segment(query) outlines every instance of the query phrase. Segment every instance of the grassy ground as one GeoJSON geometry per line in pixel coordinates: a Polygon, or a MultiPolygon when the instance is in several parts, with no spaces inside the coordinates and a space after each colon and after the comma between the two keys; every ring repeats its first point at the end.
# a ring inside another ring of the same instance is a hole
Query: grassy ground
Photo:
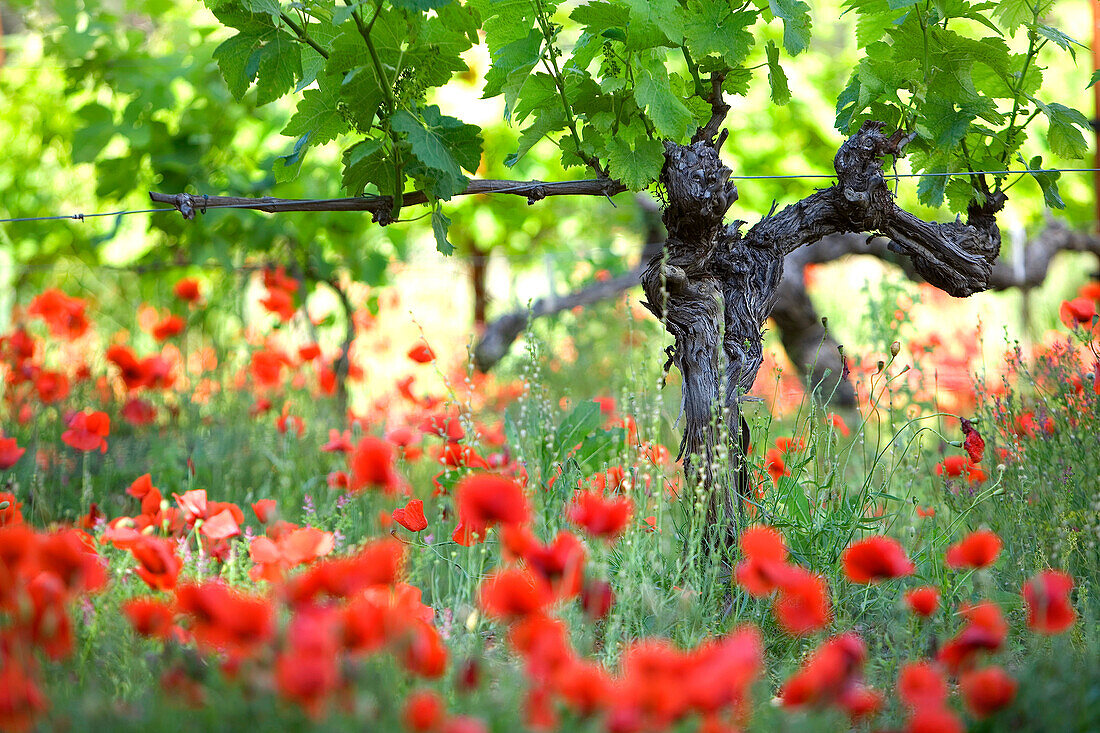
{"type": "MultiPolygon", "coordinates": [[[[213,332],[189,327],[160,346],[122,313],[86,312],[91,330],[70,343],[56,314],[25,321],[36,350],[29,358],[10,333],[1,350],[6,377],[3,434],[25,452],[1,472],[0,528],[0,725],[6,728],[219,729],[250,725],[259,729],[568,730],[826,730],[850,728],[1089,730],[1100,726],[1100,599],[1100,502],[1096,359],[1080,328],[1026,355],[1016,353],[949,393],[936,379],[946,352],[884,299],[871,311],[886,314],[851,356],[860,409],[837,414],[808,396],[791,397],[790,374],[763,373],[747,413],[753,431],[752,472],[758,491],[745,505],[748,523],[777,530],[789,555],[780,559],[752,547],[715,548],[701,506],[676,462],[678,374],[662,383],[659,327],[621,303],[535,329],[522,354],[488,380],[447,362],[400,360],[410,384],[392,366],[419,335],[385,329],[387,311],[360,322],[357,385],[370,396],[342,415],[317,374],[332,352],[311,361],[296,353],[308,330],[283,328],[236,351],[219,342],[217,365],[207,352],[213,332]],[[105,348],[120,341],[164,358],[175,381],[127,389],[105,348]],[[80,450],[61,437],[77,412],[100,410],[111,418],[105,449],[80,450]],[[997,534],[999,551],[956,569],[944,564],[949,548],[980,528],[997,534]],[[1029,580],[1052,568],[1074,579],[1069,595],[1052,590],[1030,606],[1020,592],[1029,580]],[[848,547],[876,536],[898,541],[871,547],[867,559],[877,582],[862,584],[848,547]],[[967,463],[959,417],[973,419],[986,445],[980,463],[967,463]],[[908,664],[928,660],[935,683],[916,693],[898,678],[908,664]],[[925,585],[937,589],[939,607],[924,618],[907,605],[906,592],[925,585]],[[411,500],[422,500],[426,528],[413,533],[393,518],[411,500]],[[994,604],[1005,625],[969,620],[982,600],[994,604]],[[53,371],[67,376],[69,393],[53,402],[47,377],[53,371]],[[162,498],[141,500],[132,484],[146,472],[162,498]],[[1015,693],[974,672],[1002,668],[1015,682],[1015,693]],[[1040,634],[1043,618],[1072,612],[1073,622],[1040,634]],[[134,398],[153,410],[151,422],[136,425],[134,398]],[[595,496],[587,514],[577,511],[579,486],[595,496]],[[487,474],[505,483],[478,488],[487,474]]],[[[172,307],[194,325],[199,310],[180,302],[172,307]]]]}

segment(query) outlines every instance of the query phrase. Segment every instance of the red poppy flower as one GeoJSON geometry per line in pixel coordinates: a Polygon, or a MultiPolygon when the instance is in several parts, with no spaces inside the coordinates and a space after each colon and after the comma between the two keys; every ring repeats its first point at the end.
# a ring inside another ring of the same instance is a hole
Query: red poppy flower
{"type": "Polygon", "coordinates": [[[438,730],[444,721],[446,712],[443,702],[438,693],[428,690],[419,690],[410,693],[405,701],[403,713],[403,717],[406,728],[417,733],[428,733],[438,730]]]}
{"type": "Polygon", "coordinates": [[[605,618],[614,604],[616,596],[610,584],[601,580],[588,580],[583,586],[580,599],[581,607],[590,619],[597,620],[605,618]]]}
{"type": "MultiPolygon", "coordinates": [[[[4,527],[23,524],[21,510],[22,504],[16,500],[15,494],[8,492],[0,493],[0,527],[4,527]]],[[[3,591],[0,589],[0,598],[3,598],[3,591]]],[[[0,560],[4,559],[0,553],[0,560]]]]}
{"type": "Polygon", "coordinates": [[[235,591],[221,581],[210,581],[202,584],[189,584],[176,588],[176,604],[178,609],[189,621],[189,627],[200,647],[224,652],[236,657],[247,656],[271,639],[275,630],[273,609],[269,600],[235,591]]]}
{"type": "Polygon", "coordinates": [[[904,729],[904,733],[964,733],[965,728],[957,715],[946,707],[922,707],[914,710],[904,729]]]}
{"type": "Polygon", "coordinates": [[[483,540],[487,529],[496,524],[512,525],[526,523],[531,515],[525,492],[514,480],[500,474],[481,473],[468,476],[459,481],[455,488],[455,502],[459,522],[470,535],[476,535],[479,542],[483,540]]]}
{"type": "Polygon", "coordinates": [[[70,297],[57,289],[47,289],[33,299],[27,310],[28,315],[40,317],[47,325],[51,334],[56,337],[71,340],[78,338],[88,330],[89,323],[85,315],[85,303],[82,299],[70,297]]]}
{"type": "Polygon", "coordinates": [[[480,603],[486,614],[493,618],[510,621],[540,613],[551,602],[550,590],[544,581],[529,570],[517,568],[505,568],[492,574],[481,584],[480,603]]]}
{"type": "Polygon", "coordinates": [[[983,651],[995,652],[1000,649],[1007,635],[1008,626],[999,607],[991,602],[986,601],[973,605],[964,604],[959,611],[967,623],[959,633],[940,648],[938,659],[952,671],[956,671],[968,665],[976,653],[983,651]]]}
{"type": "Polygon", "coordinates": [[[152,638],[167,639],[171,633],[174,623],[175,612],[170,604],[160,600],[148,597],[141,597],[128,600],[122,604],[121,609],[139,635],[152,638]]]}
{"type": "Polygon", "coordinates": [[[945,562],[947,566],[954,569],[971,568],[977,569],[989,566],[997,559],[1002,547],[1002,542],[997,534],[989,530],[978,530],[971,533],[958,543],[950,546],[945,554],[945,562]]]}
{"type": "Polygon", "coordinates": [[[976,464],[981,462],[984,454],[985,444],[984,440],[979,433],[973,426],[970,420],[963,418],[961,422],[964,435],[963,447],[971,461],[976,464]]]}
{"type": "Polygon", "coordinates": [[[289,365],[287,357],[280,352],[265,349],[254,352],[250,360],[250,373],[257,384],[263,387],[272,388],[277,387],[281,384],[283,369],[289,365]]]}
{"type": "Polygon", "coordinates": [[[176,282],[173,289],[174,295],[181,300],[193,304],[199,300],[201,296],[200,282],[195,278],[189,277],[185,277],[176,282]]]}
{"type": "Polygon", "coordinates": [[[827,641],[822,644],[813,652],[800,669],[783,684],[779,694],[785,707],[821,706],[836,701],[847,688],[857,681],[867,654],[866,646],[860,637],[853,633],[847,633],[827,641]]]}
{"type": "Polygon", "coordinates": [[[628,525],[633,511],[633,501],[627,496],[607,498],[593,492],[575,491],[571,503],[565,508],[565,516],[571,522],[582,528],[591,535],[612,542],[623,532],[628,525]]]}
{"type": "Polygon", "coordinates": [[[779,625],[788,633],[794,635],[808,635],[825,627],[830,618],[831,606],[828,594],[828,588],[824,579],[799,566],[787,566],[778,585],[779,593],[773,606],[779,625]]]}
{"type": "Polygon", "coordinates": [[[423,501],[419,500],[410,500],[405,507],[395,509],[392,513],[393,520],[410,531],[415,532],[419,532],[425,529],[428,524],[423,509],[423,501]]]}
{"type": "Polygon", "coordinates": [[[407,355],[410,360],[422,364],[428,363],[434,360],[435,356],[433,352],[425,342],[419,341],[408,351],[407,355]]]}
{"type": "Polygon", "coordinates": [[[390,495],[395,494],[405,486],[394,465],[395,455],[393,446],[383,439],[367,434],[357,444],[351,454],[349,460],[351,471],[349,485],[349,490],[356,492],[366,489],[379,489],[390,495]]]}
{"type": "Polygon", "coordinates": [[[948,699],[949,691],[947,683],[941,670],[929,662],[922,661],[906,663],[899,672],[897,686],[898,695],[904,704],[911,709],[943,707],[948,699]]]}
{"type": "Polygon", "coordinates": [[[842,437],[849,437],[851,432],[850,429],[844,420],[840,415],[831,412],[827,417],[828,423],[841,434],[842,437]]]}
{"type": "Polygon", "coordinates": [[[1059,312],[1060,319],[1067,328],[1073,329],[1079,326],[1091,327],[1094,318],[1097,314],[1096,303],[1089,298],[1080,297],[1062,302],[1059,312]]]}
{"type": "Polygon", "coordinates": [[[992,666],[966,672],[960,676],[959,685],[966,707],[975,718],[983,719],[1009,705],[1015,697],[1017,689],[1017,682],[999,666],[992,666]]]}
{"type": "Polygon", "coordinates": [[[939,591],[935,588],[931,586],[924,586],[906,592],[905,597],[906,602],[912,612],[920,616],[929,617],[938,610],[940,597],[939,591]]]}
{"type": "Polygon", "coordinates": [[[142,534],[129,549],[139,564],[134,572],[153,589],[167,591],[175,588],[182,561],[175,553],[175,546],[172,541],[142,534]]]}
{"type": "Polygon", "coordinates": [[[266,297],[260,300],[260,304],[269,312],[278,316],[281,322],[285,323],[291,320],[296,310],[293,294],[279,287],[269,287],[266,297]]]}
{"type": "Polygon", "coordinates": [[[355,448],[351,442],[351,433],[349,429],[342,432],[337,429],[330,429],[328,442],[321,446],[321,450],[325,452],[342,452],[347,453],[352,451],[355,448]]]}
{"type": "Polygon", "coordinates": [[[146,401],[136,397],[130,397],[120,411],[121,416],[130,424],[134,426],[141,426],[151,424],[156,418],[157,413],[153,405],[146,401]]]}
{"type": "Polygon", "coordinates": [[[117,366],[120,371],[120,376],[127,389],[132,391],[151,385],[152,377],[147,364],[137,358],[131,349],[121,344],[115,344],[108,348],[106,355],[107,360],[117,366]]]}
{"type": "Polygon", "coordinates": [[[748,528],[742,534],[740,541],[741,550],[746,559],[737,565],[735,573],[736,581],[741,585],[753,596],[762,597],[769,595],[776,588],[786,566],[788,554],[782,535],[775,528],[764,526],[748,528]]]}
{"type": "Polygon", "coordinates": [[[1044,634],[1058,634],[1067,630],[1075,623],[1076,613],[1068,596],[1074,587],[1074,579],[1063,571],[1045,570],[1028,580],[1023,587],[1023,594],[1028,608],[1028,625],[1034,631],[1044,634]]]}
{"type": "Polygon", "coordinates": [[[152,327],[151,333],[155,340],[160,341],[164,341],[177,335],[182,332],[185,326],[185,322],[181,317],[174,314],[170,314],[159,321],[152,327]]]}
{"type": "Polygon", "coordinates": [[[266,524],[275,516],[277,501],[274,499],[262,499],[252,503],[251,506],[257,518],[261,524],[266,524]]]}
{"type": "Polygon", "coordinates": [[[86,532],[75,529],[57,531],[46,536],[38,545],[38,564],[43,571],[54,574],[62,583],[67,594],[95,592],[104,587],[107,579],[104,565],[94,548],[94,542],[86,532]]]}
{"type": "Polygon", "coordinates": [[[774,484],[778,485],[780,478],[784,476],[791,476],[790,471],[786,465],[783,452],[776,448],[772,448],[767,451],[765,458],[765,467],[771,478],[774,484]]]}
{"type": "Polygon", "coordinates": [[[979,483],[987,478],[986,473],[978,466],[973,463],[968,456],[958,455],[951,455],[935,466],[935,474],[953,478],[965,475],[970,483],[979,483]]]}
{"type": "Polygon", "coordinates": [[[239,525],[232,511],[225,509],[211,516],[203,521],[200,532],[211,540],[224,540],[242,534],[239,525]]]}
{"type": "Polygon", "coordinates": [[[7,470],[14,466],[26,451],[18,446],[15,438],[8,438],[0,437],[0,470],[7,470]]]}
{"type": "Polygon", "coordinates": [[[321,355],[321,350],[319,345],[315,343],[312,343],[299,347],[298,351],[299,357],[303,362],[311,361],[317,358],[321,355]]]}
{"type": "Polygon", "coordinates": [[[40,370],[34,379],[34,384],[40,400],[43,404],[49,404],[63,400],[68,396],[70,389],[69,382],[65,375],[55,371],[47,370],[40,370]]]}
{"type": "Polygon", "coordinates": [[[108,445],[106,439],[110,432],[110,420],[108,415],[101,411],[76,413],[69,422],[67,430],[63,432],[61,439],[68,445],[80,451],[91,451],[97,449],[106,454],[108,445]]]}
{"type": "Polygon", "coordinates": [[[263,579],[269,582],[279,582],[286,570],[311,562],[330,553],[335,548],[335,535],[310,526],[291,530],[274,536],[254,538],[250,544],[249,553],[254,565],[249,574],[251,579],[256,580],[263,579]]]}
{"type": "Polygon", "coordinates": [[[874,583],[882,580],[903,577],[911,574],[916,566],[909,559],[900,543],[895,539],[883,536],[872,536],[851,544],[842,554],[841,559],[843,563],[846,575],[852,582],[864,584],[874,583]]]}

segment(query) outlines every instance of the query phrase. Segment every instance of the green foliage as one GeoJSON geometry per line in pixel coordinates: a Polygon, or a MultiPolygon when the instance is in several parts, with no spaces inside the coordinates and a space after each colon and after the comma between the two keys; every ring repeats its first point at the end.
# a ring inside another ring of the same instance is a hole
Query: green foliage
{"type": "MultiPolygon", "coordinates": [[[[1041,89],[1042,71],[1037,56],[1050,43],[1073,56],[1075,40],[1041,22],[1053,2],[898,2],[883,0],[846,0],[845,6],[857,14],[857,38],[866,52],[838,101],[836,125],[843,132],[851,132],[867,119],[885,120],[889,125],[918,133],[912,146],[914,169],[925,172],[1001,170],[1016,157],[1025,141],[1027,124],[1041,111],[1048,117],[1050,150],[1060,157],[1079,158],[1085,153],[1084,138],[1077,128],[1085,125],[1084,115],[1063,105],[1042,102],[1034,96],[1041,89]],[[1014,52],[1007,39],[1026,27],[1026,46],[1022,53],[1014,52]]],[[[961,179],[937,180],[930,177],[920,180],[920,202],[930,206],[941,206],[946,192],[952,210],[962,212],[971,200],[983,200],[984,192],[961,179]]],[[[1055,179],[1049,176],[1044,183],[1047,201],[1058,199],[1055,179]]],[[[991,190],[1000,191],[1007,177],[994,174],[991,190]]]]}

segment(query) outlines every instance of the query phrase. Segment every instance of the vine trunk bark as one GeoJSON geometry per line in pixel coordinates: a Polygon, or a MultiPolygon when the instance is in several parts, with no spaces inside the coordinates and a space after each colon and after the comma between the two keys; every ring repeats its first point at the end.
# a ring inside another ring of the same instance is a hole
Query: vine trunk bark
{"type": "Polygon", "coordinates": [[[747,468],[748,429],[739,408],[762,363],[762,329],[779,293],[785,257],[796,249],[831,235],[854,232],[876,233],[889,238],[889,249],[910,259],[913,270],[926,281],[959,298],[987,288],[1001,242],[995,216],[1006,200],[1002,193],[990,194],[981,177],[975,177],[976,199],[969,205],[967,222],[930,223],[897,207],[882,172],[885,156],[899,156],[910,137],[899,132],[887,138],[880,123],[868,122],[839,149],[834,161],[838,182],[776,213],[772,212],[742,235],[739,222],[724,224],[725,215],[738,193],[718,153],[723,137],[714,142],[704,136],[687,146],[665,143],[665,163],[660,180],[666,199],[663,220],[669,235],[661,252],[650,260],[641,276],[647,306],[674,338],[671,360],[682,374],[683,434],[680,449],[689,486],[705,500],[707,522],[716,541],[727,548],[738,541],[744,498],[750,494],[750,474],[747,468]]]}

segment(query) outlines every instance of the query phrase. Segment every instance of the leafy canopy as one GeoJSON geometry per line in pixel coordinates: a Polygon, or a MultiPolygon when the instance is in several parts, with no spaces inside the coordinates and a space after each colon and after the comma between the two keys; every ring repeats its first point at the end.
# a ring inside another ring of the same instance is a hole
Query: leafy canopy
{"type": "MultiPolygon", "coordinates": [[[[338,139],[344,141],[342,182],[349,193],[392,195],[396,214],[409,187],[423,191],[433,205],[432,223],[440,249],[448,253],[447,219],[438,204],[462,192],[480,164],[483,143],[479,128],[445,114],[432,101],[432,92],[468,70],[464,53],[483,39],[492,61],[484,79],[483,96],[504,98],[506,117],[522,129],[517,149],[506,161],[513,166],[539,141],[550,138],[561,150],[562,165],[588,168],[638,191],[655,182],[664,161],[662,141],[686,142],[711,119],[715,92],[745,94],[757,69],[766,73],[773,103],[784,104],[792,97],[780,52],[794,56],[809,49],[813,24],[809,5],[801,0],[595,0],[567,5],[555,0],[306,0],[287,4],[274,0],[205,0],[218,19],[235,31],[214,53],[230,91],[240,99],[253,88],[259,105],[289,94],[300,94],[296,112],[282,131],[296,141],[275,172],[281,179],[292,178],[308,148],[338,139]]],[[[1085,116],[1070,107],[1041,99],[1040,51],[1051,44],[1073,54],[1078,42],[1042,22],[1051,0],[971,2],[964,0],[846,0],[845,9],[857,18],[857,39],[863,55],[838,99],[836,127],[847,134],[869,117],[917,134],[911,149],[914,169],[921,172],[1001,170],[1021,159],[1028,123],[1041,114],[1047,122],[1049,147],[1056,156],[1079,157],[1085,153],[1085,116]]],[[[994,175],[991,187],[983,176],[926,176],[918,188],[922,202],[939,207],[946,199],[956,212],[1005,185],[1006,175],[994,175]]],[[[1055,175],[1038,174],[1048,205],[1060,205],[1055,175]]]]}

